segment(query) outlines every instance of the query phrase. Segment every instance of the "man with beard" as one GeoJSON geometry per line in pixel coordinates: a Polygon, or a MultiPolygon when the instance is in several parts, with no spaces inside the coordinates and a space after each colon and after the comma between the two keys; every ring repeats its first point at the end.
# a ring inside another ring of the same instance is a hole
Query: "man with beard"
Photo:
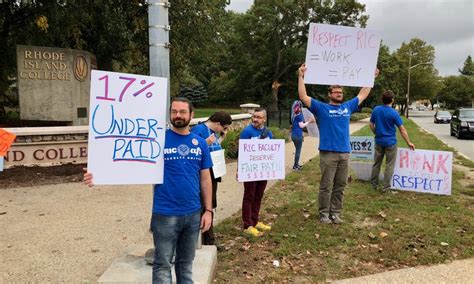
{"type": "MultiPolygon", "coordinates": [[[[188,126],[194,114],[191,102],[184,98],[175,98],[171,101],[170,116],[172,128],[167,130],[165,135],[164,156],[164,175],[163,184],[154,185],[154,194],[151,226],[153,234],[155,249],[153,267],[153,283],[172,283],[171,268],[174,254],[176,254],[174,263],[177,283],[192,283],[192,266],[195,255],[196,245],[200,231],[208,231],[212,221],[211,182],[210,169],[212,164],[208,146],[205,140],[190,131],[188,126]],[[204,212],[201,218],[201,197],[204,212]]],[[[84,181],[88,186],[93,186],[93,178],[91,173],[85,173],[84,181]]]]}
{"type": "MultiPolygon", "coordinates": [[[[244,182],[244,193],[242,205],[242,216],[244,233],[255,237],[259,237],[263,235],[263,231],[267,231],[271,230],[271,226],[265,224],[259,221],[259,212],[264,192],[267,184],[267,180],[244,182]]],[[[240,135],[240,139],[273,139],[272,133],[269,129],[265,127],[266,117],[266,110],[262,108],[256,108],[252,116],[252,123],[242,130],[240,135]]]]}
{"type": "MultiPolygon", "coordinates": [[[[351,149],[350,146],[349,131],[350,117],[352,113],[358,110],[358,106],[368,97],[371,87],[362,87],[357,97],[343,103],[343,86],[335,85],[329,87],[329,104],[324,103],[308,96],[306,90],[304,82],[304,76],[306,69],[305,64],[302,64],[298,71],[298,92],[300,100],[306,105],[319,121],[320,141],[319,149],[320,153],[320,162],[321,176],[319,196],[319,219],[321,223],[330,223],[339,224],[343,222],[341,218],[344,190],[347,184],[349,157],[351,149]]],[[[378,74],[378,68],[375,72],[376,77],[378,74]]]]}

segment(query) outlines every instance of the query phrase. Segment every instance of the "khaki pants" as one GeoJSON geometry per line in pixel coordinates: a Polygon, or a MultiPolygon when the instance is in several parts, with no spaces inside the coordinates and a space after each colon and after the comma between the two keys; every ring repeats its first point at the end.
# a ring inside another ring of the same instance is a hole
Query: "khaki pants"
{"type": "Polygon", "coordinates": [[[330,152],[320,151],[320,160],[321,178],[319,196],[319,212],[320,216],[339,215],[342,210],[344,190],[347,184],[349,159],[349,153],[330,152]]]}
{"type": "Polygon", "coordinates": [[[391,179],[393,175],[396,160],[397,152],[397,144],[388,147],[377,144],[375,146],[375,150],[374,163],[372,168],[371,181],[372,186],[375,188],[378,186],[380,170],[381,166],[383,162],[384,155],[386,155],[386,165],[384,175],[383,190],[388,190],[391,186],[391,179]]]}

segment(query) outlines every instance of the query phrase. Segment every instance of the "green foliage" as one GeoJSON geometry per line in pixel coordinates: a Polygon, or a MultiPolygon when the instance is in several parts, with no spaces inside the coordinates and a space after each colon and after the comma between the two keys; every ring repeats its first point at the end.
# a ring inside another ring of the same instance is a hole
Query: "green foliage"
{"type": "Polygon", "coordinates": [[[442,89],[438,93],[438,101],[445,103],[445,107],[452,109],[459,107],[466,106],[471,106],[474,92],[474,77],[460,76],[449,76],[444,79],[442,89]]]}
{"type": "Polygon", "coordinates": [[[353,113],[350,118],[350,121],[358,121],[363,119],[368,118],[370,117],[370,113],[353,113]]]}
{"type": "Polygon", "coordinates": [[[275,127],[269,127],[273,135],[273,139],[284,139],[285,141],[289,141],[289,133],[288,129],[282,129],[275,127]]]}
{"type": "Polygon", "coordinates": [[[212,88],[209,88],[211,98],[220,98],[226,101],[239,102],[253,102],[266,105],[268,110],[276,110],[278,101],[296,100],[297,89],[296,71],[304,58],[308,31],[308,23],[313,22],[337,24],[352,26],[357,24],[364,26],[368,17],[362,14],[366,6],[354,1],[321,1],[317,0],[273,1],[256,1],[249,11],[244,14],[231,14],[225,41],[228,45],[229,51],[222,60],[221,71],[212,82],[212,88]]]}
{"type": "Polygon", "coordinates": [[[474,76],[474,64],[470,55],[469,54],[465,61],[462,69],[459,69],[459,71],[462,75],[469,76],[474,76]]]}
{"type": "Polygon", "coordinates": [[[241,130],[232,130],[228,131],[225,138],[222,142],[221,145],[224,150],[225,148],[225,154],[227,158],[232,159],[236,159],[238,158],[239,140],[241,130]]]}
{"type": "MultiPolygon", "coordinates": [[[[394,53],[399,64],[401,77],[400,82],[407,82],[408,74],[408,70],[410,67],[410,100],[412,101],[420,99],[430,99],[436,96],[436,94],[440,86],[437,83],[437,71],[433,65],[435,57],[435,51],[433,46],[418,38],[414,38],[408,43],[402,43],[401,47],[394,53]]],[[[401,84],[401,90],[402,94],[407,94],[407,84],[401,84]]]]}
{"type": "Polygon", "coordinates": [[[361,109],[361,113],[367,113],[371,114],[372,112],[372,108],[368,107],[364,107],[361,109]]]}

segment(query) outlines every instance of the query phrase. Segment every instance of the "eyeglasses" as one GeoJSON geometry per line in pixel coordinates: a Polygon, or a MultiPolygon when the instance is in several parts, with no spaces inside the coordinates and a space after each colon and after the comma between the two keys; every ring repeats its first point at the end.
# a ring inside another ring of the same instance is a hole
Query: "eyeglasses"
{"type": "Polygon", "coordinates": [[[176,110],[171,110],[171,114],[176,115],[179,113],[181,115],[185,115],[189,113],[189,111],[187,110],[178,110],[180,111],[176,110]]]}
{"type": "Polygon", "coordinates": [[[226,131],[229,127],[229,125],[223,125],[223,124],[219,122],[221,126],[222,126],[224,131],[226,131]]]}

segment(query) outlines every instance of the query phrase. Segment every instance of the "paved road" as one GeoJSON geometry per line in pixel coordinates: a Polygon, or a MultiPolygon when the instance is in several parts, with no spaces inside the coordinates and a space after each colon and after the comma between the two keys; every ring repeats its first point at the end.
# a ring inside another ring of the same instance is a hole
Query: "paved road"
{"type": "Polygon", "coordinates": [[[450,136],[449,124],[435,124],[433,121],[434,115],[434,111],[410,111],[410,118],[417,123],[417,124],[433,134],[443,141],[444,143],[448,144],[454,148],[459,152],[463,154],[469,158],[469,159],[474,160],[474,142],[472,138],[468,139],[458,139],[455,137],[450,136]]]}

